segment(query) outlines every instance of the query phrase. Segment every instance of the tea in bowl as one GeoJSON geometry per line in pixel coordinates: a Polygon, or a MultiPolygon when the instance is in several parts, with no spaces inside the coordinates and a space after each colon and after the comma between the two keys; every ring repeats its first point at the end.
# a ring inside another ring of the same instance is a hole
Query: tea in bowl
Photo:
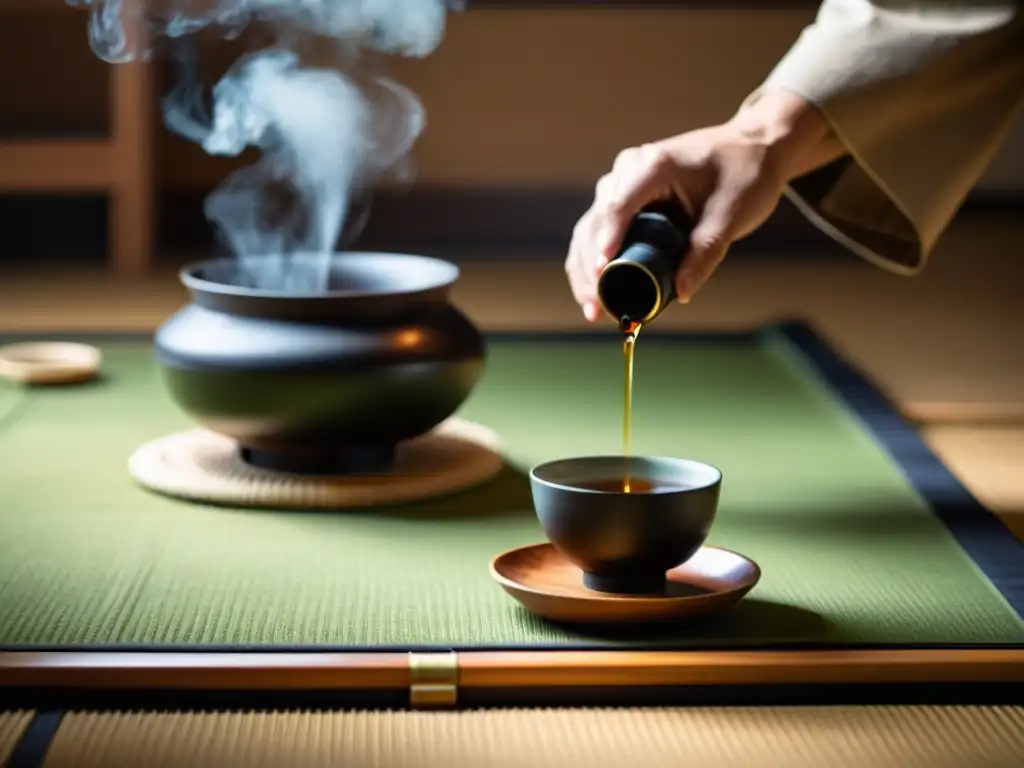
{"type": "Polygon", "coordinates": [[[666,588],[666,572],[691,558],[705,542],[717,512],[722,476],[717,468],[697,461],[660,457],[593,456],[557,460],[537,465],[529,472],[534,507],[544,533],[559,552],[582,570],[584,587],[600,592],[622,594],[662,594],[666,588]]]}

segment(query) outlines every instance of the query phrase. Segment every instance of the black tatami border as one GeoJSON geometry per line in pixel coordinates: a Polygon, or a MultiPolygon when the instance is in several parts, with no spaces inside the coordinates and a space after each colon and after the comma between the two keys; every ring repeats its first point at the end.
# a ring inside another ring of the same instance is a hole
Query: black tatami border
{"type": "Polygon", "coordinates": [[[881,391],[853,366],[845,361],[813,328],[804,323],[785,323],[776,328],[807,360],[856,416],[865,430],[884,448],[910,484],[923,498],[965,551],[1019,616],[1024,617],[1024,546],[1006,526],[1002,520],[978,500],[927,445],[918,433],[881,391]]]}
{"type": "Polygon", "coordinates": [[[3,768],[41,768],[44,764],[46,755],[55,737],[63,718],[63,710],[45,709],[34,713],[32,718],[19,738],[7,759],[3,764],[3,768]]]}

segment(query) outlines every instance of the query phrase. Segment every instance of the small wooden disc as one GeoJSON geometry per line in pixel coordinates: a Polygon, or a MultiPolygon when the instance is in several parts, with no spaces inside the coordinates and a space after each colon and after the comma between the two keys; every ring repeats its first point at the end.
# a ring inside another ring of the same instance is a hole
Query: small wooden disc
{"type": "Polygon", "coordinates": [[[142,486],[165,495],[200,502],[249,507],[288,509],[339,508],[364,507],[413,501],[454,493],[482,483],[496,476],[503,469],[497,434],[484,426],[453,417],[428,434],[399,445],[393,471],[379,475],[332,477],[297,476],[249,466],[241,458],[235,441],[204,429],[193,429],[160,438],[140,446],[129,460],[129,473],[142,486]]]}
{"type": "Polygon", "coordinates": [[[100,350],[90,345],[70,342],[47,341],[14,343],[0,347],[0,375],[19,382],[29,384],[71,384],[89,380],[97,376],[102,357],[100,350]]]}

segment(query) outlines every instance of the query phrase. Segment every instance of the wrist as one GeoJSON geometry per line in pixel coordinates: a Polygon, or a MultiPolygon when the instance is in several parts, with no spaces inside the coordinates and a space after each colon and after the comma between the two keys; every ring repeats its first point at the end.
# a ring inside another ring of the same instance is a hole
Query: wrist
{"type": "Polygon", "coordinates": [[[743,107],[730,121],[744,140],[756,144],[765,150],[766,161],[783,185],[829,163],[845,154],[845,149],[836,137],[824,115],[814,106],[795,93],[781,89],[765,91],[753,102],[743,107]]]}

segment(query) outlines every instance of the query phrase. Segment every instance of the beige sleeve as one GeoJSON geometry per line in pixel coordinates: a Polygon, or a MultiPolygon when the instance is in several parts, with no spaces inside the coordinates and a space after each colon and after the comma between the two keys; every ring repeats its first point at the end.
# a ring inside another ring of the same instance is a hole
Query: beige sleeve
{"type": "Polygon", "coordinates": [[[821,109],[849,153],[838,161],[793,181],[785,193],[816,226],[855,253],[894,272],[913,275],[923,269],[930,251],[998,149],[1024,96],[1024,13],[1019,2],[868,0],[825,0],[817,16],[748,103],[766,88],[782,88],[796,93],[821,109]]]}

